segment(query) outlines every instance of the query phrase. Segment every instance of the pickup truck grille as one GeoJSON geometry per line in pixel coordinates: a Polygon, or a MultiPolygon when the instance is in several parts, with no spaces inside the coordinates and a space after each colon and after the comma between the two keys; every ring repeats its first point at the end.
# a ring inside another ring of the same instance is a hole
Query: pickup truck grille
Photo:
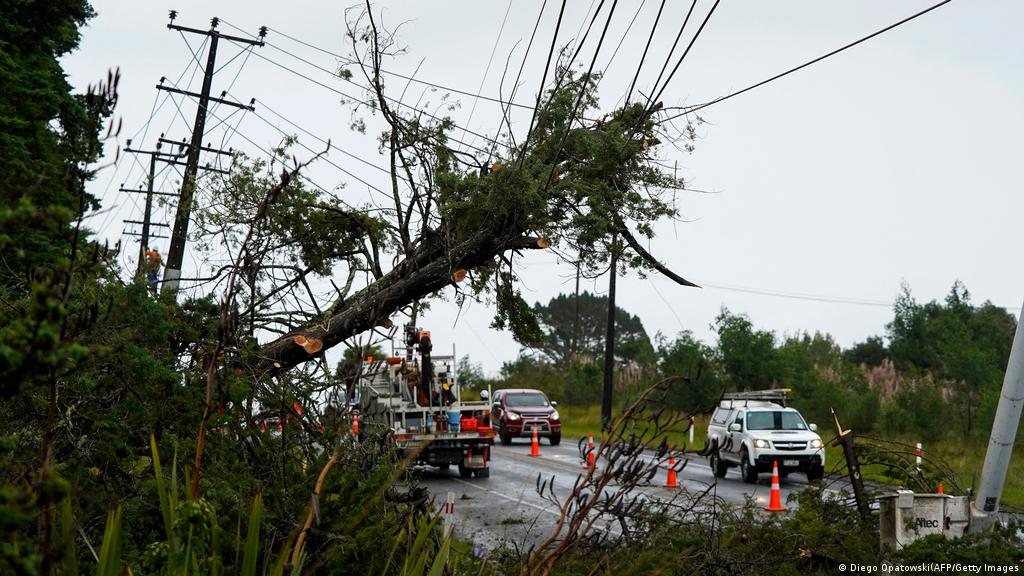
{"type": "Polygon", "coordinates": [[[803,441],[774,441],[774,447],[779,450],[802,450],[806,449],[807,442],[803,441]]]}

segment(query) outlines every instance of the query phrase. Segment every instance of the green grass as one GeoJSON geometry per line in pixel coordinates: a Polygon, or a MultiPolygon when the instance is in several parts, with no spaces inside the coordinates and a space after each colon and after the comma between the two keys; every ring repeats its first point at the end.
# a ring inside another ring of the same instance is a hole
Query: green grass
{"type": "MultiPolygon", "coordinates": [[[[583,407],[573,406],[559,406],[558,410],[561,416],[562,424],[562,435],[568,438],[580,438],[585,437],[590,433],[594,434],[595,442],[605,437],[601,430],[600,421],[600,406],[587,406],[583,407]]],[[[707,425],[707,416],[697,416],[696,421],[693,446],[688,445],[688,433],[680,431],[669,432],[667,436],[669,443],[680,449],[685,446],[687,451],[700,450],[705,444],[707,425]]],[[[685,422],[677,426],[681,428],[685,427],[685,422]]],[[[617,416],[619,412],[615,412],[612,416],[617,416]]]]}
{"type": "MultiPolygon", "coordinates": [[[[951,468],[956,475],[959,484],[966,489],[972,485],[972,474],[980,476],[988,441],[976,440],[967,442],[950,439],[924,445],[926,456],[930,459],[943,462],[951,468]]],[[[601,431],[599,406],[559,406],[562,423],[562,433],[564,437],[573,439],[585,437],[592,432],[596,442],[605,437],[601,431]]],[[[1002,496],[1002,503],[1008,506],[1024,508],[1024,441],[1015,446],[1002,496]]],[[[826,446],[826,458],[829,470],[835,470],[835,465],[844,461],[842,448],[828,444],[834,436],[832,429],[824,422],[819,429],[826,446]]],[[[705,443],[708,416],[698,416],[696,420],[694,444],[687,447],[687,451],[701,450],[705,443]]],[[[894,480],[886,476],[884,467],[878,465],[862,466],[862,474],[865,479],[891,484],[894,480]]],[[[668,441],[678,448],[688,445],[688,435],[682,432],[669,432],[668,441]]],[[[886,439],[912,445],[919,440],[897,437],[886,437],[886,439]]],[[[845,463],[837,472],[845,473],[845,463]]],[[[945,493],[953,493],[947,485],[945,493]]]]}

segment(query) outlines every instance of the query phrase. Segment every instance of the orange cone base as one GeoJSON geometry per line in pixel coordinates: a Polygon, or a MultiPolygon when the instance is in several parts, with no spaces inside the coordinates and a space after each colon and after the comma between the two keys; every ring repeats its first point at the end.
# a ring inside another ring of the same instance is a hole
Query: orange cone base
{"type": "Polygon", "coordinates": [[[781,503],[781,495],[773,490],[772,494],[771,494],[769,506],[765,508],[766,511],[777,512],[785,512],[786,510],[781,503]]]}
{"type": "Polygon", "coordinates": [[[787,510],[782,506],[781,499],[781,492],[779,479],[778,466],[776,461],[773,465],[773,471],[771,488],[769,506],[764,510],[772,512],[784,512],[787,510]]]}
{"type": "Polygon", "coordinates": [[[680,487],[677,481],[677,473],[674,468],[675,466],[675,461],[674,457],[670,457],[668,463],[668,469],[666,482],[662,487],[669,488],[678,488],[680,487]]]}
{"type": "Polygon", "coordinates": [[[535,430],[532,437],[531,451],[529,456],[536,457],[540,457],[541,455],[539,448],[539,444],[537,435],[535,430]]]}

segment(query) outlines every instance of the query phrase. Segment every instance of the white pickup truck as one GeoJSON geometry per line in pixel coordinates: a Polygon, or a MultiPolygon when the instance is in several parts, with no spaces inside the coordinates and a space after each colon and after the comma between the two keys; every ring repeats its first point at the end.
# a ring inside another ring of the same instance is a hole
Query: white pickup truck
{"type": "Polygon", "coordinates": [[[708,427],[707,438],[711,449],[709,455],[710,466],[717,477],[725,478],[729,467],[739,467],[744,482],[756,483],[760,473],[773,471],[773,463],[778,462],[780,477],[796,470],[805,473],[809,481],[820,480],[824,475],[825,455],[824,447],[815,424],[808,424],[797,410],[785,406],[785,390],[771,390],[767,391],[726,394],[713,414],[708,427]]]}

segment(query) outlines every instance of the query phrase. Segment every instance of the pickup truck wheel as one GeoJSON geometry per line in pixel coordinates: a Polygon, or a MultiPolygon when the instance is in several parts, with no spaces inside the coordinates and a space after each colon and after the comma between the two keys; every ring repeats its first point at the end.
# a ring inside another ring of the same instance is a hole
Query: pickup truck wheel
{"type": "Polygon", "coordinates": [[[448,463],[441,463],[443,464],[438,464],[437,467],[441,472],[446,472],[450,469],[450,464],[448,463]]]}
{"type": "Polygon", "coordinates": [[[723,478],[726,476],[728,469],[728,465],[723,461],[721,459],[717,451],[716,451],[711,454],[709,464],[715,476],[719,478],[723,478]]]}
{"type": "Polygon", "coordinates": [[[458,466],[459,476],[462,478],[469,478],[473,475],[473,470],[460,463],[458,466]]]}
{"type": "Polygon", "coordinates": [[[510,435],[506,428],[504,423],[499,424],[499,437],[502,445],[508,446],[512,443],[510,435]]]}
{"type": "Polygon", "coordinates": [[[475,470],[474,473],[477,478],[488,478],[490,475],[490,468],[481,468],[475,470]]]}
{"type": "Polygon", "coordinates": [[[818,481],[822,479],[824,474],[824,470],[822,466],[815,466],[808,469],[806,473],[809,482],[813,482],[818,481]]]}
{"type": "Polygon", "coordinates": [[[754,484],[758,482],[758,473],[756,467],[751,466],[748,452],[746,448],[743,448],[741,454],[740,471],[744,482],[754,484]]]}
{"type": "Polygon", "coordinates": [[[549,441],[551,446],[555,446],[559,445],[561,440],[561,436],[560,431],[559,433],[555,433],[553,434],[549,437],[549,441]]]}

